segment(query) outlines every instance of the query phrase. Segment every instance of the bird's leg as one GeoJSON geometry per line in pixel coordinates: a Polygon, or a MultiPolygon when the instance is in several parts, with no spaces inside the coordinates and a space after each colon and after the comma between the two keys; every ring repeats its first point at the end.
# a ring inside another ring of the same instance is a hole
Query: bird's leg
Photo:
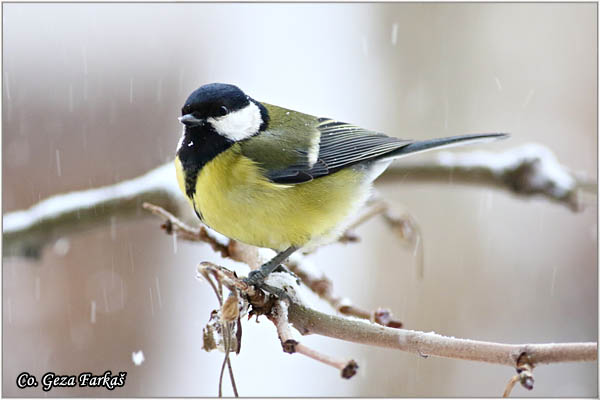
{"type": "Polygon", "coordinates": [[[259,269],[251,271],[248,276],[245,280],[247,284],[253,285],[260,286],[271,272],[272,272],[284,261],[293,253],[297,250],[297,247],[291,246],[283,251],[279,253],[269,261],[261,266],[259,269]]]}

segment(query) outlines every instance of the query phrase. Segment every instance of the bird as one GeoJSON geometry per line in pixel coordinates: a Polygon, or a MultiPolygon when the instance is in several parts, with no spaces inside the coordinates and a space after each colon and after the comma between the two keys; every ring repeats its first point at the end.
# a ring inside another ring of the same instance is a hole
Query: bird
{"type": "Polygon", "coordinates": [[[255,246],[273,249],[277,254],[258,269],[251,271],[245,279],[248,284],[260,287],[270,273],[298,249],[308,250],[337,239],[369,198],[373,182],[395,159],[432,149],[505,138],[507,133],[484,133],[423,140],[400,139],[333,119],[314,116],[258,101],[247,95],[236,85],[210,82],[192,92],[184,103],[179,120],[184,128],[176,149],[175,166],[178,185],[202,223],[231,239],[255,246]]]}

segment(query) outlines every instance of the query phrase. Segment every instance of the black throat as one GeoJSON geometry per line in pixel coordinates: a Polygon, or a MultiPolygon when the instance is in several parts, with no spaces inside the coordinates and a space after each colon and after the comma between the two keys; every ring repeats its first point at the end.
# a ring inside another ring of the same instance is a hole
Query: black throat
{"type": "Polygon", "coordinates": [[[194,198],[196,182],[198,174],[205,165],[219,154],[231,147],[234,142],[216,133],[210,124],[202,124],[204,125],[190,127],[186,126],[183,140],[181,145],[177,152],[178,157],[181,162],[185,175],[185,183],[186,193],[189,198],[194,198]]]}

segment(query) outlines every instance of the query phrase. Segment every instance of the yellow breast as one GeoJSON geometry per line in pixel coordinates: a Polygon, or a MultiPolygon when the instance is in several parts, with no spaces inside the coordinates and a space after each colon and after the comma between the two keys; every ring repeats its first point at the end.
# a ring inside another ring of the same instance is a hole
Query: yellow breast
{"type": "MultiPolygon", "coordinates": [[[[304,183],[292,185],[274,184],[264,177],[256,163],[241,154],[237,144],[230,149],[222,153],[206,164],[198,175],[193,203],[197,211],[202,214],[205,224],[226,236],[251,245],[270,248],[281,251],[292,245],[302,247],[311,242],[329,240],[338,234],[346,217],[363,204],[368,195],[369,184],[364,181],[363,174],[355,170],[348,169],[304,183]]],[[[178,182],[185,194],[184,173],[181,169],[181,164],[177,160],[178,182]]]]}

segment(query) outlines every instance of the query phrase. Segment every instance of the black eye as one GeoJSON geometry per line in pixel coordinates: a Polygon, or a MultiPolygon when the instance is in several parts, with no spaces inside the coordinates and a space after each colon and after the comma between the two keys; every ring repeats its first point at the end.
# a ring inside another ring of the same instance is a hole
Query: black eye
{"type": "Polygon", "coordinates": [[[227,107],[223,105],[219,108],[218,114],[220,115],[218,116],[225,116],[229,111],[227,107]]]}

